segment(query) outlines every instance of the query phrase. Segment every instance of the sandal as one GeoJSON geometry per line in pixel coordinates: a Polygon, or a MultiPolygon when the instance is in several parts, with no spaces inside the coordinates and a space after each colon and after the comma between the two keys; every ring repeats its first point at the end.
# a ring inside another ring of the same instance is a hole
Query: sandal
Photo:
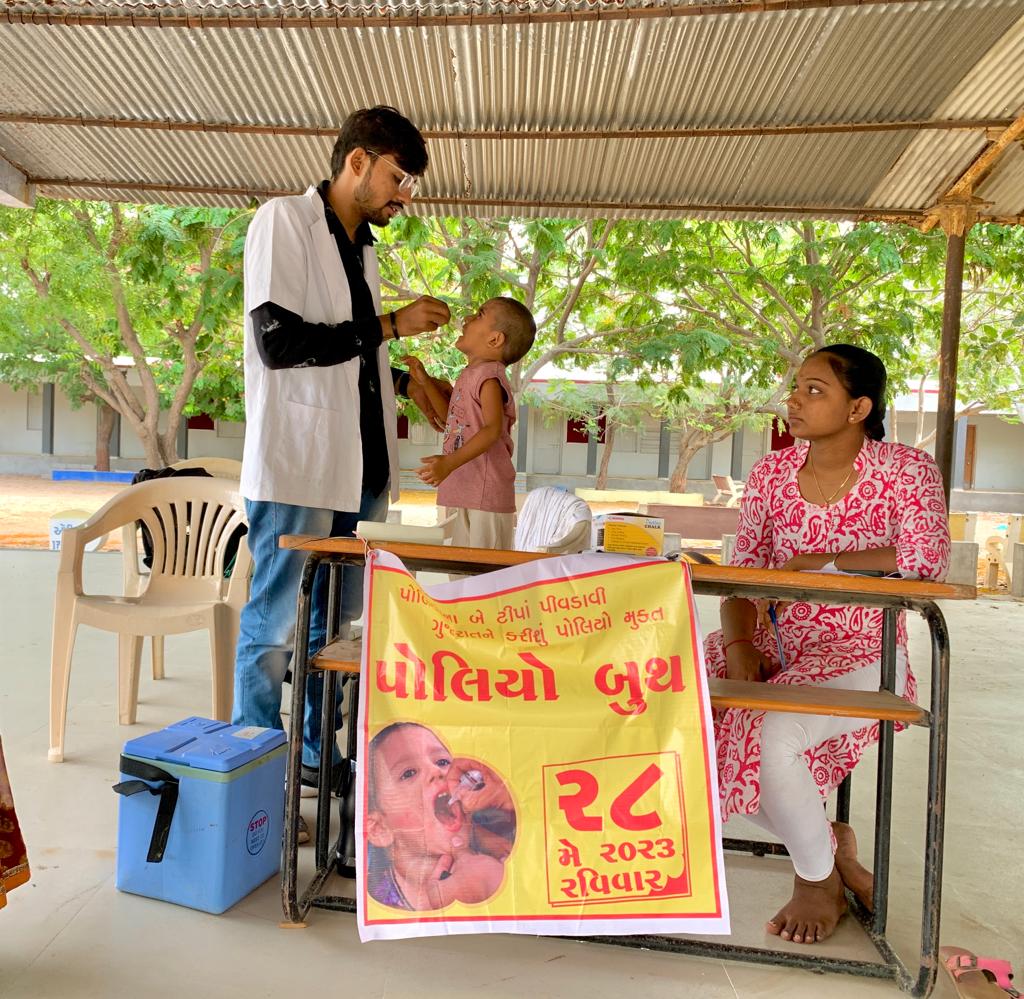
{"type": "Polygon", "coordinates": [[[959,995],[968,999],[1004,999],[1008,996],[1018,999],[1022,994],[1012,986],[1013,972],[1009,962],[993,958],[979,957],[969,951],[954,947],[941,947],[939,952],[942,965],[950,976],[959,995]]]}

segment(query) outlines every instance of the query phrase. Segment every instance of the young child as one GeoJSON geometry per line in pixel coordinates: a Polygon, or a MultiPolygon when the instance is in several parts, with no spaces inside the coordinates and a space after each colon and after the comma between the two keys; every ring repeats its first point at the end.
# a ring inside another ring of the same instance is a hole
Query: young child
{"type": "Polygon", "coordinates": [[[537,327],[529,310],[513,298],[491,298],[463,323],[462,333],[455,345],[469,360],[454,385],[450,400],[445,400],[417,359],[406,357],[410,374],[428,393],[436,410],[448,413],[441,454],[423,458],[418,473],[422,481],[438,487],[437,503],[457,511],[453,535],[453,545],[494,549],[511,549],[513,541],[515,504],[512,426],[517,418],[513,394],[504,369],[522,358],[533,345],[537,327]]]}
{"type": "Polygon", "coordinates": [[[461,771],[452,767],[452,755],[429,728],[408,721],[388,725],[371,740],[368,755],[368,808],[364,833],[370,846],[367,881],[368,894],[381,904],[415,912],[442,908],[453,902],[473,903],[485,901],[498,890],[504,875],[504,864],[490,855],[469,849],[473,833],[462,805],[453,795],[461,771]]]}

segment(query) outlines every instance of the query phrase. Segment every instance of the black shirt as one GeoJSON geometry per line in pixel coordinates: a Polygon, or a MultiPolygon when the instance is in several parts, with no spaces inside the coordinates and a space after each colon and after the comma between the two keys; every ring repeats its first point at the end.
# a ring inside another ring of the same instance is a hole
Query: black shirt
{"type": "MultiPolygon", "coordinates": [[[[327,200],[328,181],[323,181],[318,188],[324,207],[328,228],[335,240],[348,282],[352,305],[352,319],[338,324],[308,323],[300,316],[272,302],[263,303],[251,311],[257,349],[265,365],[271,369],[333,365],[359,357],[360,438],[363,461],[362,489],[378,494],[386,487],[390,475],[380,391],[380,376],[377,353],[383,337],[371,292],[363,274],[362,248],[375,242],[367,222],[361,223],[352,241],[327,200]]],[[[405,373],[397,369],[391,369],[392,379],[405,373]]]]}

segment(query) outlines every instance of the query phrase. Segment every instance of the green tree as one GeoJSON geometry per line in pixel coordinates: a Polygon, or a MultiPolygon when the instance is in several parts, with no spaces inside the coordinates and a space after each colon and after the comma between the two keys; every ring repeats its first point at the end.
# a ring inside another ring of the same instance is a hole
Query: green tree
{"type": "Polygon", "coordinates": [[[139,437],[149,465],[158,466],[176,461],[178,428],[184,416],[201,410],[223,418],[239,418],[241,411],[241,255],[245,236],[244,215],[223,209],[140,206],[41,199],[34,211],[0,210],[0,283],[5,291],[0,307],[0,378],[18,387],[31,387],[47,381],[56,382],[76,406],[92,401],[109,414],[117,412],[139,437]]]}
{"type": "MultiPolygon", "coordinates": [[[[534,313],[538,329],[537,343],[529,355],[510,369],[510,381],[517,398],[545,364],[556,361],[582,363],[619,354],[633,340],[663,327],[666,332],[675,327],[676,319],[651,309],[643,269],[616,271],[607,246],[616,226],[601,220],[578,221],[555,219],[528,220],[424,219],[409,216],[387,228],[379,245],[386,301],[403,302],[427,292],[445,300],[452,309],[456,331],[465,315],[491,296],[514,295],[534,313]]],[[[412,348],[432,364],[432,373],[455,374],[465,361],[452,346],[452,330],[443,330],[435,340],[418,338],[412,348]]]]}
{"type": "MultiPolygon", "coordinates": [[[[1024,285],[1024,233],[1019,226],[978,225],[972,229],[967,240],[957,380],[958,418],[994,410],[1007,422],[1019,422],[1024,414],[1024,285]]],[[[944,272],[939,266],[920,273],[913,291],[921,302],[921,318],[913,348],[904,362],[907,382],[918,403],[913,445],[925,447],[933,442],[936,431],[927,429],[925,400],[927,383],[938,378],[940,357],[944,272]]]]}
{"type": "MultiPolygon", "coordinates": [[[[841,339],[874,349],[893,370],[895,386],[907,382],[911,344],[924,319],[924,304],[914,285],[942,273],[942,234],[923,236],[910,228],[829,223],[601,222],[406,219],[384,244],[386,288],[400,301],[426,291],[448,299],[456,313],[495,294],[515,294],[534,311],[538,324],[538,344],[511,374],[517,397],[544,365],[602,367],[608,375],[602,403],[587,401],[591,419],[601,410],[622,415],[616,387],[631,381],[644,390],[644,407],[680,432],[670,488],[685,489],[687,468],[696,453],[742,426],[757,426],[779,414],[792,377],[807,351],[841,339]]],[[[462,363],[442,339],[416,348],[447,373],[458,370],[462,363]]],[[[575,405],[548,398],[545,405],[575,405]]]]}

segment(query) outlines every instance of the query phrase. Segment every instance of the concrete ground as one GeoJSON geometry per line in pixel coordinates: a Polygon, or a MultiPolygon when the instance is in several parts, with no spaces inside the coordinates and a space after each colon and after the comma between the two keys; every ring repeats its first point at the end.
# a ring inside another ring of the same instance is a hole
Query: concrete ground
{"type": "MultiPolygon", "coordinates": [[[[792,999],[898,996],[894,983],[528,937],[476,936],[360,945],[352,916],[314,910],[305,930],[281,930],[279,884],[273,879],[221,917],[117,892],[114,888],[118,755],[124,741],[194,713],[207,714],[210,702],[208,645],[201,634],[167,641],[167,679],[157,683],[147,676],[148,654],[144,657],[138,725],[127,729],[116,724],[116,648],[113,636],[82,628],[74,658],[65,764],[46,761],[49,643],[57,554],[43,551],[0,549],[0,625],[5,645],[0,692],[0,729],[32,865],[32,882],[12,893],[0,917],[0,997],[238,997],[344,995],[356,997],[644,997],[784,997],[792,999]]],[[[944,608],[951,627],[953,655],[947,827],[942,941],[1009,959],[1024,973],[1024,865],[1020,860],[1024,822],[1024,766],[1017,709],[1024,701],[1024,602],[987,599],[944,608]]],[[[902,953],[909,956],[918,938],[926,752],[926,733],[915,729],[897,736],[890,932],[902,953]]],[[[784,860],[729,858],[727,876],[736,939],[763,945],[763,923],[787,897],[790,878],[784,860]]],[[[854,782],[854,822],[869,857],[875,756],[868,754],[854,782]]],[[[87,588],[114,590],[121,572],[118,554],[99,552],[87,558],[87,588]]],[[[871,948],[849,918],[821,952],[871,957],[871,948]]],[[[927,652],[923,624],[911,618],[911,659],[926,674],[927,652]]],[[[698,599],[706,630],[716,624],[717,600],[698,599]]],[[[728,835],[754,835],[753,828],[733,821],[728,835]]],[[[942,977],[935,996],[954,995],[942,977]]]]}

